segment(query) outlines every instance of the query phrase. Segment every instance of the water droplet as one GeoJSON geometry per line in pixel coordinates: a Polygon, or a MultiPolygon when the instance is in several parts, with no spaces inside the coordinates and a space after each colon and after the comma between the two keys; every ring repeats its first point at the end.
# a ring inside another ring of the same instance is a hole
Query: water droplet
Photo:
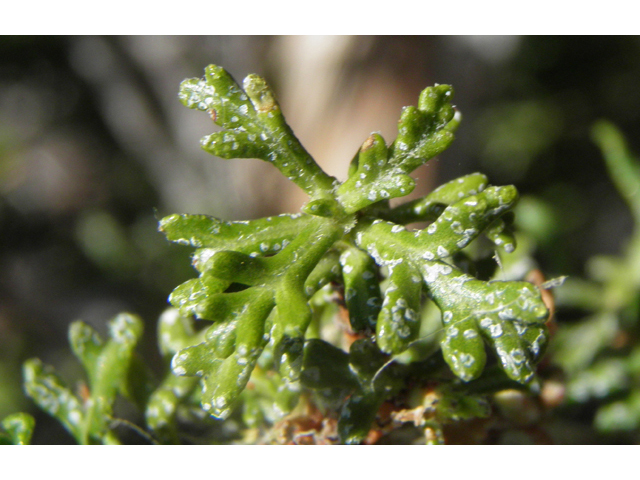
{"type": "Polygon", "coordinates": [[[472,329],[468,329],[463,332],[463,334],[464,338],[469,339],[476,338],[478,335],[476,331],[472,329]]]}

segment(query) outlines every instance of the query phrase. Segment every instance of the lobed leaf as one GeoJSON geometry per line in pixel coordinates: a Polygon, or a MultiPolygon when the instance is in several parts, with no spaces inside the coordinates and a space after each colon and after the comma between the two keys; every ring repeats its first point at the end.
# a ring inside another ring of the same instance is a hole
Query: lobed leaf
{"type": "Polygon", "coordinates": [[[179,97],[183,104],[188,107],[208,112],[216,124],[222,126],[224,130],[205,137],[200,141],[205,150],[222,158],[257,158],[270,162],[288,178],[298,185],[312,198],[326,197],[333,188],[335,180],[326,174],[322,170],[305,150],[286,123],[273,93],[264,80],[256,75],[248,75],[243,82],[244,92],[224,69],[215,65],[210,65],[205,70],[205,78],[185,80],[181,85],[179,97]]]}
{"type": "Polygon", "coordinates": [[[206,270],[217,279],[249,286],[242,291],[200,295],[212,320],[218,322],[208,329],[205,342],[179,351],[173,359],[173,372],[179,375],[197,375],[203,377],[203,407],[213,415],[222,418],[228,416],[234,403],[246,385],[259,357],[268,341],[273,341],[274,360],[283,382],[282,402],[291,404],[299,392],[299,381],[302,359],[302,344],[306,330],[311,320],[308,298],[327,278],[323,275],[306,283],[324,257],[331,270],[336,266],[326,254],[341,232],[333,223],[318,217],[309,217],[309,222],[288,245],[272,257],[254,257],[238,251],[218,251],[207,263],[206,270]],[[266,329],[269,317],[273,323],[266,329]]]}
{"type": "Polygon", "coordinates": [[[72,393],[65,384],[55,373],[51,367],[43,365],[39,359],[30,359],[25,362],[23,367],[24,387],[27,395],[43,410],[58,420],[71,435],[80,443],[83,439],[83,432],[82,425],[85,415],[84,409],[81,403],[72,393]]]}
{"type": "MultiPolygon", "coordinates": [[[[444,333],[441,344],[445,359],[456,375],[466,382],[479,377],[485,365],[485,343],[495,351],[507,376],[523,384],[530,383],[548,337],[544,323],[548,315],[537,288],[524,282],[484,282],[470,275],[475,270],[471,256],[463,251],[482,233],[505,253],[515,249],[511,211],[519,197],[514,187],[489,187],[486,176],[474,173],[448,183],[423,198],[391,208],[388,200],[409,194],[416,184],[409,174],[449,146],[460,120],[451,103],[453,89],[447,85],[430,86],[421,93],[417,107],[404,107],[396,140],[389,147],[379,134],[372,134],[362,145],[350,166],[347,180],[340,185],[322,171],[295,138],[283,118],[273,93],[261,77],[248,76],[241,89],[223,69],[210,65],[203,80],[184,81],[180,97],[187,106],[205,111],[224,129],[202,139],[205,149],[224,158],[256,157],[271,162],[312,197],[301,215],[274,217],[246,222],[225,222],[206,216],[171,215],[162,220],[160,228],[170,240],[197,247],[193,262],[201,276],[178,287],[169,299],[181,312],[214,321],[200,343],[183,348],[174,355],[173,370],[179,375],[203,376],[203,406],[215,416],[226,417],[240,395],[265,348],[280,381],[272,397],[282,412],[293,407],[301,382],[314,389],[330,388],[351,390],[338,426],[343,442],[362,442],[383,399],[398,386],[395,381],[399,363],[389,360],[407,352],[420,336],[423,294],[427,293],[441,310],[444,333]],[[375,344],[370,337],[354,342],[348,354],[320,340],[304,340],[313,315],[308,300],[329,282],[342,284],[352,330],[366,337],[375,330],[375,344]],[[409,231],[403,225],[419,221],[433,222],[424,230],[409,231]],[[389,271],[382,296],[380,266],[389,271]]],[[[260,368],[270,368],[265,359],[260,368]]]]}
{"type": "Polygon", "coordinates": [[[381,311],[377,321],[376,332],[377,344],[383,352],[391,354],[398,354],[406,350],[417,337],[420,329],[420,316],[422,285],[419,268],[407,262],[403,262],[389,267],[389,282],[386,289],[381,311]]]}
{"type": "Polygon", "coordinates": [[[441,262],[431,262],[425,265],[425,277],[435,276],[434,281],[430,283],[430,292],[435,302],[441,310],[446,335],[441,343],[444,357],[456,375],[466,382],[480,376],[486,360],[482,338],[494,349],[506,374],[512,379],[523,384],[531,382],[535,374],[535,366],[546,346],[548,334],[545,324],[548,312],[536,287],[526,282],[483,282],[460,272],[441,262]]]}
{"type": "MultiPolygon", "coordinates": [[[[421,278],[429,293],[442,312],[445,334],[442,344],[443,354],[456,375],[466,381],[477,378],[483,370],[486,359],[484,348],[485,340],[492,346],[508,376],[522,384],[533,380],[535,364],[547,342],[547,332],[544,323],[548,315],[537,288],[525,282],[484,282],[465,274],[444,261],[467,245],[515,204],[518,195],[513,187],[487,187],[480,194],[468,196],[446,207],[438,218],[425,230],[410,232],[400,225],[376,220],[362,224],[356,228],[356,240],[359,246],[367,250],[378,263],[399,271],[394,284],[401,280],[404,293],[412,290],[408,287],[421,278]]],[[[407,348],[418,331],[419,327],[408,322],[401,324],[408,336],[401,342],[397,332],[392,338],[388,337],[389,314],[378,320],[378,340],[383,350],[397,354],[407,348]],[[409,336],[408,325],[414,325],[409,336]]]]}
{"type": "MultiPolygon", "coordinates": [[[[72,349],[85,368],[89,381],[90,395],[83,403],[73,395],[50,367],[46,367],[37,359],[28,360],[24,365],[25,388],[29,396],[43,409],[60,421],[79,443],[85,444],[95,441],[106,443],[120,443],[110,429],[113,405],[118,392],[130,397],[139,387],[144,389],[147,379],[143,377],[135,378],[133,386],[129,375],[133,362],[133,351],[142,333],[142,322],[138,317],[127,314],[120,314],[109,323],[110,339],[104,343],[91,327],[79,321],[71,325],[69,333],[72,349]]],[[[145,397],[140,403],[146,403],[145,397]]]]}
{"type": "Polygon", "coordinates": [[[448,85],[439,85],[432,87],[428,87],[421,92],[418,103],[418,107],[404,107],[399,122],[398,136],[391,147],[391,162],[401,167],[403,171],[409,173],[446,149],[454,140],[453,133],[457,128],[461,119],[460,115],[456,116],[451,101],[453,97],[453,88],[448,85]]]}
{"type": "Polygon", "coordinates": [[[292,215],[282,215],[255,220],[228,222],[204,215],[172,214],[159,221],[159,230],[165,234],[168,240],[185,245],[189,245],[200,248],[195,265],[201,272],[205,269],[206,261],[217,252],[231,249],[254,256],[275,254],[282,249],[296,237],[309,221],[309,216],[300,214],[292,215]]]}
{"type": "Polygon", "coordinates": [[[406,202],[392,209],[380,211],[376,211],[376,215],[382,219],[391,221],[395,223],[404,224],[423,221],[434,221],[440,216],[446,207],[463,199],[472,195],[476,195],[482,192],[488,184],[488,180],[485,175],[478,173],[474,173],[453,180],[438,187],[427,195],[421,198],[412,201],[406,202]]]}
{"type": "Polygon", "coordinates": [[[347,213],[354,213],[376,202],[408,195],[415,187],[415,181],[400,168],[389,168],[388,161],[389,153],[383,138],[378,134],[372,134],[361,147],[358,156],[357,167],[345,182],[339,186],[337,192],[339,201],[347,213]]]}

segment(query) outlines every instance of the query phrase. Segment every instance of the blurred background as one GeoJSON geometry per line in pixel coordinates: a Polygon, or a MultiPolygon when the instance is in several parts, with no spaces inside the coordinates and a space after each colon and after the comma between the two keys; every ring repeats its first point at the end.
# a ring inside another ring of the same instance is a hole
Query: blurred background
{"type": "Polygon", "coordinates": [[[331,36],[85,37],[3,37],[0,41],[0,418],[19,409],[36,415],[35,443],[70,443],[62,428],[36,409],[21,391],[21,362],[33,355],[54,366],[69,380],[82,374],[67,345],[67,327],[78,318],[104,332],[104,324],[121,310],[139,314],[146,322],[148,332],[141,347],[146,357],[159,362],[152,330],[172,288],[196,274],[189,264],[190,249],[170,244],[157,231],[157,219],[171,213],[203,213],[234,221],[298,210],[306,198],[265,161],[216,159],[200,150],[199,138],[214,131],[208,116],[184,108],[176,97],[182,79],[202,76],[206,64],[220,64],[239,81],[251,72],[264,76],[275,90],[287,120],[310,153],[327,172],[343,180],[353,154],[372,131],[378,131],[391,143],[402,106],[416,104],[420,90],[434,83],[449,83],[457,90],[454,102],[464,115],[454,146],[417,172],[416,197],[457,176],[482,170],[494,185],[515,184],[522,194],[520,229],[531,236],[537,262],[547,276],[584,274],[585,261],[593,255],[618,253],[633,229],[632,217],[607,176],[601,153],[590,139],[590,127],[601,117],[620,127],[634,152],[640,152],[640,37],[534,37],[500,36],[410,37],[331,36]]]}

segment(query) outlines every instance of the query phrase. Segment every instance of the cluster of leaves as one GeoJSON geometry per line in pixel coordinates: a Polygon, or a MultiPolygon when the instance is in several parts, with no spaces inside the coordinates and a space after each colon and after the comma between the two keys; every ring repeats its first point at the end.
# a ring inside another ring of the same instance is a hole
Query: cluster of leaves
{"type": "Polygon", "coordinates": [[[142,321],[137,317],[122,313],[109,323],[110,339],[105,342],[92,327],[80,321],[75,322],[70,326],[69,339],[73,353],[79,359],[87,373],[88,384],[83,384],[79,390],[79,395],[75,395],[51,367],[44,365],[37,359],[28,360],[24,365],[24,384],[26,392],[42,409],[60,421],[69,433],[81,444],[99,443],[110,444],[120,444],[119,438],[112,432],[117,424],[113,416],[113,406],[118,393],[128,398],[142,408],[146,405],[151,389],[146,370],[139,359],[134,356],[134,349],[142,333],[142,321]]]}
{"type": "MultiPolygon", "coordinates": [[[[105,342],[92,327],[78,320],[70,325],[69,339],[73,353],[80,362],[86,373],[86,380],[80,381],[75,395],[51,366],[45,365],[37,358],[24,363],[24,387],[27,394],[42,409],[58,420],[79,444],[119,444],[123,442],[117,431],[118,427],[126,427],[152,443],[175,443],[179,441],[175,422],[181,415],[186,418],[197,417],[201,411],[199,397],[191,398],[197,382],[194,378],[174,376],[168,367],[172,357],[178,350],[203,340],[203,332],[196,332],[193,319],[181,317],[176,309],[167,309],[158,320],[158,345],[166,366],[166,375],[158,381],[135,350],[142,335],[143,324],[140,318],[129,314],[120,314],[109,322],[109,339],[105,342]],[[117,417],[115,411],[118,397],[125,398],[144,414],[147,431],[124,419],[117,417]]],[[[2,424],[11,443],[28,443],[34,427],[33,418],[25,414],[17,414],[6,418],[2,424]]]]}
{"type": "Polygon", "coordinates": [[[262,79],[250,74],[241,89],[222,67],[209,66],[205,78],[184,81],[179,94],[185,106],[207,112],[222,129],[202,139],[203,149],[223,158],[257,158],[270,162],[311,197],[301,213],[235,223],[201,215],[170,215],[159,222],[168,240],[197,247],[193,262],[200,276],[176,288],[169,300],[181,313],[214,322],[206,331],[204,342],[179,351],[172,363],[174,374],[203,377],[202,407],[218,418],[227,418],[262,356],[269,358],[261,368],[272,368],[280,378],[275,404],[283,414],[295,405],[302,385],[317,389],[339,388],[348,392],[339,427],[342,441],[362,441],[381,403],[403,387],[395,358],[407,351],[420,337],[422,308],[427,297],[441,310],[444,333],[441,343],[443,357],[455,375],[466,383],[481,376],[486,360],[485,343],[494,350],[508,378],[527,386],[534,382],[536,365],[547,341],[545,321],[549,315],[537,288],[526,282],[485,281],[473,276],[465,249],[482,233],[505,253],[515,249],[510,212],[518,198],[514,187],[490,187],[485,176],[477,173],[452,181],[423,198],[391,208],[388,200],[409,194],[416,184],[408,174],[451,145],[460,117],[451,105],[453,89],[445,84],[423,90],[416,106],[403,109],[397,139],[389,146],[379,134],[372,134],[364,143],[351,163],[347,180],[341,183],[324,173],[304,149],[285,122],[274,95],[262,79]],[[310,340],[306,334],[313,317],[313,296],[326,294],[325,289],[342,290],[352,332],[363,337],[351,345],[349,354],[321,339],[310,340]],[[432,222],[425,230],[409,230],[405,225],[422,221],[432,222]]]}
{"type": "Polygon", "coordinates": [[[177,287],[169,297],[173,307],[159,320],[159,347],[170,369],[158,385],[133,351],[142,330],[138,318],[122,314],[110,324],[110,340],[104,343],[90,327],[79,322],[71,326],[71,346],[87,372],[89,385],[81,399],[73,395],[53,372],[34,359],[25,364],[25,390],[41,407],[60,420],[79,443],[115,443],[113,404],[119,393],[144,410],[148,429],[159,442],[179,442],[178,419],[202,411],[224,420],[242,405],[242,419],[249,428],[276,422],[300,405],[312,403],[337,418],[335,438],[343,443],[365,443],[385,404],[392,404],[395,422],[405,421],[399,411],[410,408],[422,413],[412,421],[426,430],[427,441],[442,442],[442,425],[462,419],[488,415],[489,409],[483,394],[511,386],[529,391],[538,387],[536,368],[548,341],[547,321],[549,314],[538,287],[526,282],[493,279],[492,252],[507,256],[515,249],[512,211],[519,196],[513,186],[491,187],[483,174],[470,174],[443,185],[425,197],[392,207],[389,200],[407,195],[416,187],[410,173],[450,146],[461,118],[452,105],[453,89],[446,85],[429,86],[420,95],[417,107],[404,107],[396,139],[389,146],[378,133],[367,138],[351,162],[347,180],[341,183],[323,171],[301,145],[285,121],[273,93],[262,78],[249,74],[241,88],[222,67],[208,66],[204,78],[183,81],[179,98],[187,107],[207,112],[221,130],[202,138],[203,149],[221,158],[256,158],[269,162],[310,196],[300,213],[232,223],[204,215],[176,214],[161,219],[159,228],[170,241],[194,247],[193,264],[200,275],[177,287]],[[335,334],[340,311],[347,317],[344,332],[335,334]],[[424,230],[406,227],[417,222],[429,222],[424,230]],[[485,369],[488,348],[495,366],[485,369]]]}
{"type": "Polygon", "coordinates": [[[560,326],[553,351],[553,359],[565,372],[567,379],[567,402],[572,405],[589,404],[598,406],[593,425],[603,433],[631,432],[640,429],[640,346],[638,342],[640,307],[637,294],[640,289],[640,169],[638,162],[630,152],[621,133],[609,122],[602,121],[593,126],[592,137],[602,152],[612,181],[630,209],[634,223],[634,230],[621,256],[594,256],[587,265],[588,279],[570,279],[558,292],[557,300],[560,307],[578,309],[588,314],[578,322],[560,326]]]}

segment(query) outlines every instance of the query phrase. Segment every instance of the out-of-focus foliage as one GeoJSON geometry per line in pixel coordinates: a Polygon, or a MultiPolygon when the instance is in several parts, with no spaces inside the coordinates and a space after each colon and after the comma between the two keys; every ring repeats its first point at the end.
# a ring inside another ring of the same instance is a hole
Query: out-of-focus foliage
{"type": "Polygon", "coordinates": [[[610,434],[630,431],[636,440],[640,426],[640,344],[638,344],[640,275],[640,162],[631,154],[620,131],[609,122],[601,121],[594,125],[592,132],[593,140],[601,150],[612,181],[631,211],[635,226],[632,235],[626,239],[623,251],[618,255],[592,257],[587,265],[588,279],[570,279],[559,292],[558,303],[560,307],[575,308],[585,312],[586,316],[579,321],[560,327],[554,345],[554,362],[561,366],[567,377],[567,403],[572,404],[591,404],[596,408],[594,424],[599,431],[610,434]]]}
{"type": "Polygon", "coordinates": [[[33,432],[35,421],[31,415],[24,413],[18,413],[7,416],[0,424],[0,445],[26,445],[30,443],[33,432]]]}
{"type": "Polygon", "coordinates": [[[74,323],[70,326],[69,337],[72,350],[85,369],[88,380],[86,385],[80,388],[81,393],[80,398],[74,395],[49,366],[43,365],[39,359],[28,360],[24,366],[24,387],[26,392],[40,408],[59,420],[74,437],[78,443],[85,444],[96,443],[117,444],[121,443],[113,431],[114,418],[113,407],[117,393],[127,397],[141,408],[145,408],[152,387],[144,367],[134,356],[134,350],[142,333],[143,326],[139,318],[126,314],[121,314],[112,320],[109,325],[110,339],[105,342],[91,327],[80,321],[74,323]]]}

